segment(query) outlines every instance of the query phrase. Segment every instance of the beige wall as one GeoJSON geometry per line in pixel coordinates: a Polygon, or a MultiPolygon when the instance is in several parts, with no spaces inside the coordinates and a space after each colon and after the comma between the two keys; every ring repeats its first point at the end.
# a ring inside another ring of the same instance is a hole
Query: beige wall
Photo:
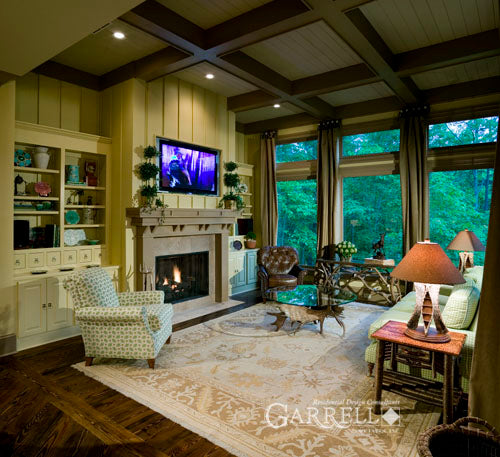
{"type": "Polygon", "coordinates": [[[13,250],[13,210],[12,197],[14,193],[13,176],[14,178],[13,160],[15,125],[15,82],[11,81],[0,86],[0,161],[0,206],[3,223],[0,229],[0,250],[2,257],[0,264],[0,337],[16,332],[17,314],[15,296],[15,290],[13,284],[13,267],[14,263],[13,250]]]}
{"type": "Polygon", "coordinates": [[[29,73],[17,80],[16,85],[16,120],[94,134],[100,134],[99,123],[99,92],[55,79],[33,73],[29,73]]]}

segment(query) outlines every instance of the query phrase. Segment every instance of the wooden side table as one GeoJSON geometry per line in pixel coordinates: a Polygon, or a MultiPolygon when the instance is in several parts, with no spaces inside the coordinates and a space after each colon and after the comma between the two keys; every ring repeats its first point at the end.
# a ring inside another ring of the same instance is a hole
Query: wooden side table
{"type": "Polygon", "coordinates": [[[460,398],[461,390],[454,390],[454,373],[459,374],[454,370],[454,366],[459,356],[466,338],[465,334],[454,332],[449,332],[452,341],[445,343],[431,343],[415,340],[403,334],[408,324],[402,322],[390,321],[371,335],[374,339],[378,340],[377,348],[375,382],[375,413],[380,415],[380,405],[383,389],[397,393],[421,401],[440,406],[442,403],[443,413],[443,424],[451,423],[453,419],[453,408],[460,398]],[[443,388],[437,388],[437,382],[397,372],[397,362],[413,367],[431,370],[443,374],[443,388]],[[384,363],[388,358],[391,362],[391,370],[384,370],[384,363]]]}

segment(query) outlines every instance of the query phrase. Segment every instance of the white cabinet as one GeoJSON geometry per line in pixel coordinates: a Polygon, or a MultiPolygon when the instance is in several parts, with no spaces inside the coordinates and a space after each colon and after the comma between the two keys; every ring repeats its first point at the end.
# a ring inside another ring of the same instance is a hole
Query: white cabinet
{"type": "Polygon", "coordinates": [[[63,286],[59,281],[58,278],[50,278],[46,280],[47,282],[47,331],[50,331],[66,327],[73,325],[73,311],[66,297],[67,293],[63,286]]]}
{"type": "Polygon", "coordinates": [[[229,262],[228,266],[229,280],[229,294],[232,295],[256,289],[258,280],[257,275],[257,249],[229,252],[229,262]]]}

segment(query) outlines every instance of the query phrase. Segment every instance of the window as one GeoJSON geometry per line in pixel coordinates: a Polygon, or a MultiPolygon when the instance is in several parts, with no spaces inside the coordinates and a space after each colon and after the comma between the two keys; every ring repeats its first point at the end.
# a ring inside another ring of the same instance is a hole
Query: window
{"type": "MultiPolygon", "coordinates": [[[[439,243],[444,250],[459,231],[466,229],[472,230],[485,246],[486,244],[494,171],[490,169],[442,171],[430,173],[429,183],[430,191],[430,231],[431,241],[439,243]]],[[[475,255],[475,263],[481,266],[484,262],[484,253],[478,252],[475,255]]],[[[458,265],[458,251],[445,251],[452,260],[458,265]]]]}
{"type": "Polygon", "coordinates": [[[295,247],[299,253],[300,264],[315,265],[317,249],[317,182],[314,180],[298,180],[296,181],[281,181],[277,183],[278,203],[278,245],[283,246],[283,245],[295,247]]]}
{"type": "Polygon", "coordinates": [[[343,143],[342,156],[354,156],[372,154],[385,153],[399,151],[400,143],[400,132],[399,128],[394,130],[390,130],[373,132],[362,134],[352,135],[343,137],[343,143]]]}
{"type": "Polygon", "coordinates": [[[344,225],[344,239],[353,242],[359,251],[353,257],[358,260],[373,256],[372,244],[379,239],[381,233],[385,233],[385,247],[386,257],[400,261],[402,257],[402,219],[400,175],[381,175],[383,176],[351,177],[343,178],[343,203],[344,225]]]}
{"type": "Polygon", "coordinates": [[[308,160],[317,160],[317,140],[308,141],[300,142],[277,145],[276,150],[276,163],[291,162],[303,161],[308,160]]]}
{"type": "Polygon", "coordinates": [[[429,125],[429,148],[456,146],[460,145],[496,142],[498,127],[498,117],[486,117],[461,121],[429,125]]]}

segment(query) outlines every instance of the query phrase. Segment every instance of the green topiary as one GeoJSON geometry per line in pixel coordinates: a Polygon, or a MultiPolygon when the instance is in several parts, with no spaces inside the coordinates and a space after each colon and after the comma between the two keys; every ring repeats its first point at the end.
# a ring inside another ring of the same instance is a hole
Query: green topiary
{"type": "Polygon", "coordinates": [[[145,162],[141,164],[140,163],[139,169],[138,167],[140,177],[143,181],[147,181],[151,179],[155,179],[158,174],[160,170],[159,168],[156,164],[149,162],[145,162]]]}
{"type": "Polygon", "coordinates": [[[160,155],[160,153],[155,146],[147,146],[144,150],[144,156],[147,160],[148,159],[154,158],[160,155]]]}
{"type": "Polygon", "coordinates": [[[224,163],[224,167],[226,171],[231,172],[237,169],[238,168],[238,164],[237,163],[233,161],[229,161],[224,163]]]}

